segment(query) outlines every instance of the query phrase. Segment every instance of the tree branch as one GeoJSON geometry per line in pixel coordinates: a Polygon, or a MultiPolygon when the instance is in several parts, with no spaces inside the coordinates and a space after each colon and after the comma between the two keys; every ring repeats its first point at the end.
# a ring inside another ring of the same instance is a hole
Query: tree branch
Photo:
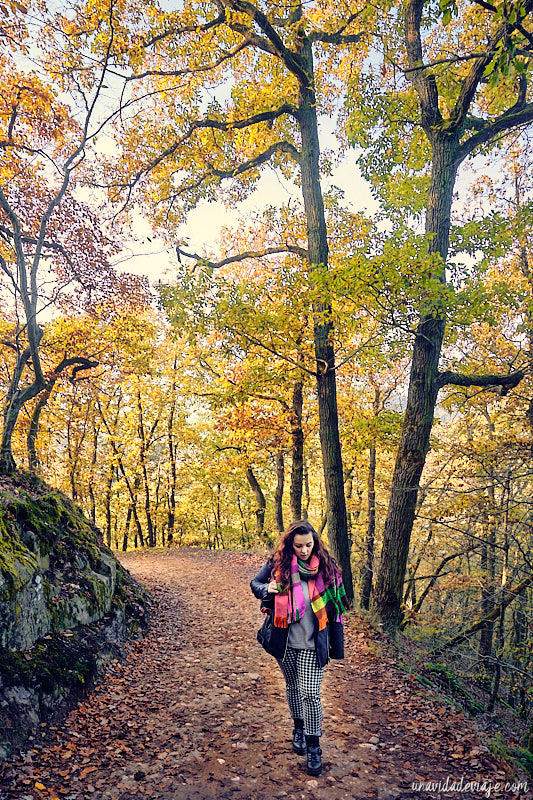
{"type": "MultiPolygon", "coordinates": [[[[517,27],[504,20],[499,26],[488,44],[487,55],[476,62],[470,72],[466,77],[462,84],[460,92],[450,117],[456,125],[461,125],[471,105],[480,82],[482,78],[485,67],[489,64],[492,56],[489,54],[497,49],[497,45],[502,39],[517,27]]],[[[523,10],[525,15],[529,14],[533,7],[533,0],[525,0],[523,10]]]]}
{"type": "Polygon", "coordinates": [[[216,18],[201,25],[190,25],[179,28],[171,28],[144,42],[144,47],[148,48],[160,41],[169,36],[178,36],[187,33],[202,33],[224,23],[226,19],[225,9],[216,18]]]}
{"type": "Polygon", "coordinates": [[[465,55],[456,55],[445,58],[438,59],[427,63],[421,63],[414,66],[410,66],[402,70],[407,77],[409,74],[432,68],[444,64],[451,64],[483,58],[487,57],[492,58],[496,52],[481,51],[481,52],[465,55]]]}
{"type": "MultiPolygon", "coordinates": [[[[175,153],[184,143],[188,141],[197,130],[210,129],[219,130],[227,132],[234,130],[241,130],[253,125],[274,120],[284,115],[291,115],[296,116],[296,110],[292,104],[284,103],[277,110],[261,112],[245,119],[239,120],[219,120],[208,118],[192,122],[185,133],[171,145],[160,153],[154,160],[137,172],[128,184],[114,185],[123,188],[128,187],[130,192],[145,174],[149,173],[167,158],[175,153]]],[[[292,145],[285,143],[287,153],[292,145]]],[[[293,152],[298,153],[295,147],[293,152]]]]}
{"type": "Polygon", "coordinates": [[[489,141],[499,134],[503,133],[513,128],[533,122],[533,103],[529,103],[520,111],[511,113],[511,110],[506,112],[496,119],[489,123],[460,146],[458,153],[458,157],[461,161],[474,151],[473,150],[489,141]]]}
{"type": "Polygon", "coordinates": [[[300,154],[296,147],[289,142],[285,141],[281,141],[273,144],[262,153],[230,170],[221,170],[209,164],[210,173],[220,178],[231,178],[244,173],[266,162],[277,152],[281,152],[289,155],[298,163],[300,159],[300,154]]]}
{"type": "Polygon", "coordinates": [[[436,380],[436,384],[439,390],[447,385],[490,387],[497,386],[501,387],[501,395],[505,394],[512,388],[516,387],[524,377],[525,373],[521,370],[505,375],[488,374],[484,375],[466,375],[450,371],[438,373],[436,380]]]}
{"type": "MultiPolygon", "coordinates": [[[[42,246],[46,249],[55,250],[60,253],[72,267],[72,262],[67,250],[59,243],[45,240],[42,242],[42,246]]],[[[0,233],[7,239],[15,240],[15,236],[14,232],[5,226],[0,224],[0,233]]],[[[24,235],[20,235],[20,239],[23,244],[28,244],[37,246],[40,242],[37,238],[24,235]]]]}
{"type": "Polygon", "coordinates": [[[350,34],[344,35],[344,31],[350,26],[352,22],[362,14],[362,11],[357,11],[350,15],[344,24],[335,32],[329,32],[321,30],[313,31],[310,34],[309,38],[311,42],[320,41],[326,43],[339,44],[356,43],[364,36],[365,32],[361,32],[356,34],[350,34]]]}
{"type": "Polygon", "coordinates": [[[443,558],[437,567],[433,576],[421,576],[418,578],[412,578],[409,580],[419,580],[429,578],[430,579],[414,607],[408,611],[400,625],[400,629],[403,630],[411,620],[414,615],[418,613],[423,603],[429,592],[436,582],[439,577],[443,577],[442,572],[447,563],[466,554],[471,552],[476,549],[476,545],[471,545],[465,549],[456,553],[451,554],[443,558]]]}
{"type": "Polygon", "coordinates": [[[221,0],[224,6],[232,8],[240,13],[244,13],[253,19],[271,44],[274,46],[275,53],[285,64],[287,68],[298,80],[303,86],[308,86],[311,78],[307,73],[298,55],[287,48],[277,32],[268,20],[267,16],[252,3],[247,0],[221,0]]]}
{"type": "Polygon", "coordinates": [[[271,55],[278,57],[276,49],[268,39],[253,33],[249,27],[241,23],[236,22],[228,22],[228,26],[234,31],[240,34],[244,39],[246,43],[263,51],[271,55]]]}
{"type": "Polygon", "coordinates": [[[308,251],[300,246],[285,244],[285,246],[265,248],[261,250],[253,251],[245,251],[235,255],[225,258],[218,262],[211,261],[195,253],[189,253],[176,246],[176,251],[179,260],[181,256],[194,260],[207,266],[212,269],[219,269],[229,264],[243,261],[249,259],[290,252],[308,260],[308,251]]]}
{"type": "Polygon", "coordinates": [[[176,70],[148,70],[144,72],[135,74],[127,77],[126,82],[137,80],[141,80],[147,77],[180,77],[186,75],[191,75],[215,69],[227,60],[232,58],[242,50],[251,45],[252,41],[245,41],[240,43],[230,50],[225,52],[217,59],[207,64],[194,68],[187,68],[176,70]]]}
{"type": "MultiPolygon", "coordinates": [[[[309,38],[311,42],[319,41],[323,43],[339,45],[348,44],[356,44],[366,35],[366,31],[362,31],[355,34],[343,34],[340,32],[348,26],[343,26],[340,31],[329,33],[325,31],[314,31],[310,34],[309,38]]],[[[351,18],[355,18],[357,15],[353,14],[351,18]]]]}
{"type": "Polygon", "coordinates": [[[410,73],[410,79],[419,97],[422,117],[422,124],[429,137],[432,128],[442,122],[442,117],[438,104],[438,93],[435,75],[423,73],[423,53],[421,35],[422,16],[424,7],[424,0],[409,0],[405,14],[405,35],[407,59],[410,73]]]}
{"type": "Polygon", "coordinates": [[[530,575],[519,584],[515,588],[505,592],[504,598],[500,604],[496,605],[492,611],[484,617],[479,619],[463,632],[457,635],[432,652],[431,655],[438,655],[445,650],[467,641],[469,636],[486,627],[492,622],[497,619],[500,615],[516,598],[522,594],[525,589],[533,583],[533,575],[530,575]]]}

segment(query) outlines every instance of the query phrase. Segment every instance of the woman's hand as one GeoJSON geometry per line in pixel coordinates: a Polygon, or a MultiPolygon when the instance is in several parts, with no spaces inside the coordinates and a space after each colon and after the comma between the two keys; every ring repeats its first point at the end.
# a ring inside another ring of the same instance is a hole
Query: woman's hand
{"type": "Polygon", "coordinates": [[[276,594],[279,593],[277,588],[277,584],[275,580],[272,580],[268,585],[268,590],[267,588],[268,593],[276,594]]]}

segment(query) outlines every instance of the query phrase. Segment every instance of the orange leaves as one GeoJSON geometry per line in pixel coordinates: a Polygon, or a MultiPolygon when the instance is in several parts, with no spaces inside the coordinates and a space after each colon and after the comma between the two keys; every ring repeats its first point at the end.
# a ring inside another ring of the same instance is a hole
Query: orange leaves
{"type": "MultiPolygon", "coordinates": [[[[68,108],[57,100],[53,88],[45,83],[36,75],[19,71],[6,55],[0,59],[1,72],[0,83],[0,141],[19,157],[25,153],[34,155],[35,151],[50,147],[50,155],[55,156],[69,144],[71,138],[79,129],[68,108]]],[[[0,180],[4,177],[0,172],[0,180]]]]}

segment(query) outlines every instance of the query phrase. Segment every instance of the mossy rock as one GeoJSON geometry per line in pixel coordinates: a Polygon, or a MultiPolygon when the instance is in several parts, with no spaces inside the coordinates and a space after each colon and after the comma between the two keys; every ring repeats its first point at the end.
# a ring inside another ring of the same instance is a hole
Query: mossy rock
{"type": "Polygon", "coordinates": [[[5,747],[20,743],[67,698],[78,695],[91,685],[97,672],[98,662],[120,642],[143,634],[147,627],[146,594],[103,543],[100,532],[69,499],[40,481],[19,473],[15,478],[0,477],[0,754],[5,747]]]}
{"type": "Polygon", "coordinates": [[[92,623],[109,612],[116,589],[118,563],[111,552],[104,545],[99,531],[68,498],[41,482],[29,482],[21,475],[10,481],[3,477],[0,489],[0,646],[13,650],[25,650],[46,634],[92,623]]]}

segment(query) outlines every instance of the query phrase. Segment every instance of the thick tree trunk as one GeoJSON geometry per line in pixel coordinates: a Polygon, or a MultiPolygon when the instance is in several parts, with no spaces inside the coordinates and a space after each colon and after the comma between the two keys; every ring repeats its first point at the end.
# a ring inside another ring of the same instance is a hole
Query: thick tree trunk
{"type": "Polygon", "coordinates": [[[283,507],[283,499],[285,475],[284,458],[283,452],[279,451],[276,455],[276,465],[277,483],[274,496],[275,516],[276,525],[278,532],[284,532],[283,507]]]}
{"type": "MultiPolygon", "coordinates": [[[[327,505],[328,537],[330,548],[340,567],[348,598],[353,601],[353,584],[350,560],[341,450],[338,423],[335,362],[331,309],[328,303],[316,300],[313,305],[314,340],[317,369],[317,392],[319,416],[319,428],[327,505]]],[[[300,57],[305,65],[309,81],[307,85],[300,84],[299,94],[298,117],[301,136],[301,154],[300,161],[303,198],[306,216],[309,258],[312,282],[314,272],[328,267],[328,242],[320,180],[319,161],[319,143],[313,70],[313,58],[311,42],[303,36],[297,44],[300,57]]]]}
{"type": "MultiPolygon", "coordinates": [[[[438,390],[437,380],[440,354],[445,330],[444,314],[426,311],[422,298],[422,313],[415,337],[405,417],[391,485],[391,494],[384,529],[382,550],[375,588],[374,601],[383,628],[394,635],[401,622],[403,586],[420,480],[430,446],[430,439],[438,390]]],[[[455,156],[457,148],[456,137],[437,133],[433,142],[433,167],[427,202],[426,232],[429,236],[428,253],[440,255],[442,261],[441,273],[435,276],[444,281],[444,264],[448,252],[451,206],[457,166],[455,156]]]]}

